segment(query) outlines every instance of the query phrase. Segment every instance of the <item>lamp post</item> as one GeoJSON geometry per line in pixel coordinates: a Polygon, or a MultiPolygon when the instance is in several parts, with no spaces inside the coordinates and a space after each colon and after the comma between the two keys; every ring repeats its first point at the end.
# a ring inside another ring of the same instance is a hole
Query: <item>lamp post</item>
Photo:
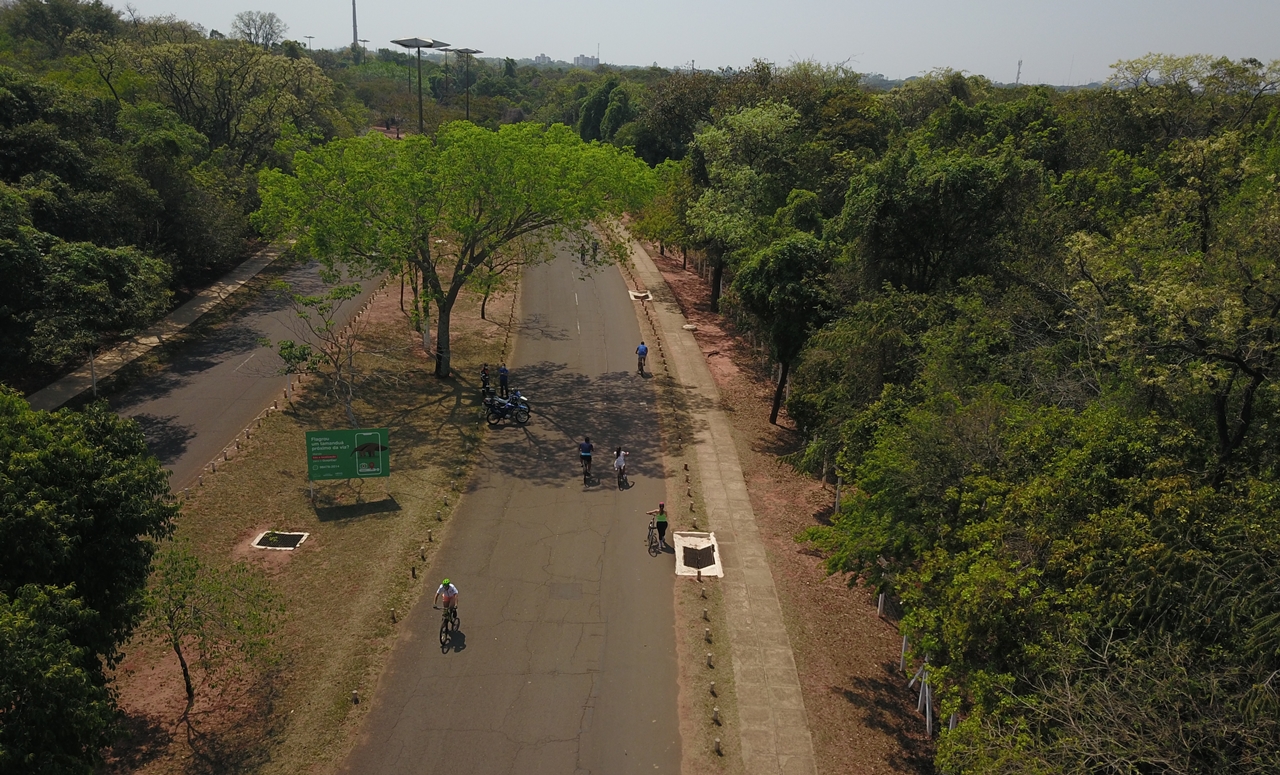
{"type": "MultiPolygon", "coordinates": [[[[367,51],[365,44],[370,41],[367,39],[359,39],[358,42],[360,44],[359,49],[359,56],[361,61],[365,60],[365,55],[367,51]]],[[[357,64],[361,64],[358,61],[357,64]]]]}
{"type": "Polygon", "coordinates": [[[468,48],[458,48],[453,50],[457,53],[466,55],[466,68],[464,77],[464,81],[466,90],[465,113],[466,120],[469,120],[469,94],[470,90],[469,71],[469,65],[473,54],[483,53],[482,51],[468,48]]]}
{"type": "Polygon", "coordinates": [[[312,46],[311,41],[313,40],[314,36],[308,35],[302,36],[308,40],[308,51],[312,50],[312,46]]]}
{"type": "Polygon", "coordinates": [[[423,98],[422,93],[421,62],[421,49],[426,48],[442,48],[449,45],[442,41],[418,38],[417,37],[390,41],[407,49],[416,49],[417,55],[418,97],[418,119],[419,133],[424,134],[423,98]]]}

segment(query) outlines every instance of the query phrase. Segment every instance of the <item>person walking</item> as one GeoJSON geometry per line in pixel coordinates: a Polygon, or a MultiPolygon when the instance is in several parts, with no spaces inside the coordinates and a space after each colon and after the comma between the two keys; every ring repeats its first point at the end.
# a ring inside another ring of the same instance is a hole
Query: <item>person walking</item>
{"type": "Polygon", "coordinates": [[[660,502],[657,509],[645,513],[654,517],[659,537],[659,543],[662,549],[668,548],[665,542],[665,535],[668,525],[668,516],[666,511],[664,502],[660,502]]]}
{"type": "Polygon", "coordinates": [[[499,388],[501,397],[506,398],[508,397],[509,379],[509,371],[504,362],[498,368],[499,388]]]}

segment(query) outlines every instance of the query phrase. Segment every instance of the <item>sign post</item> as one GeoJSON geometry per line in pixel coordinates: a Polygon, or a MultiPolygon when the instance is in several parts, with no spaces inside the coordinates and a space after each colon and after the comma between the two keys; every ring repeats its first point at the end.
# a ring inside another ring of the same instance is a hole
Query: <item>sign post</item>
{"type": "Polygon", "coordinates": [[[389,429],[376,429],[357,429],[314,431],[306,432],[308,475],[309,481],[389,477],[389,429]]]}

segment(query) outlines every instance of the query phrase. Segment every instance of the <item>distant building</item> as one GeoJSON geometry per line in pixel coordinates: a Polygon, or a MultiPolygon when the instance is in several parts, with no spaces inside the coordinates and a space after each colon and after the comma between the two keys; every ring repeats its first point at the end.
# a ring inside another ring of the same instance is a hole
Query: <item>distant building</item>
{"type": "Polygon", "coordinates": [[[594,69],[599,65],[599,61],[598,57],[585,55],[574,56],[573,65],[584,69],[594,69]]]}
{"type": "Polygon", "coordinates": [[[550,65],[553,61],[550,57],[543,53],[541,53],[535,57],[534,56],[533,62],[537,65],[550,65]]]}

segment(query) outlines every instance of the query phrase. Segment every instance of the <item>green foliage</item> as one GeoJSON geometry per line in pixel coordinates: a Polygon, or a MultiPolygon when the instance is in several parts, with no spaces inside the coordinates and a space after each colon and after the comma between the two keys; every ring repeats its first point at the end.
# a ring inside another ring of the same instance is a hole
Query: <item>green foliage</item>
{"type": "Polygon", "coordinates": [[[167,474],[147,450],[141,431],[133,421],[119,418],[102,403],[81,412],[33,412],[20,397],[7,390],[0,394],[0,465],[4,473],[0,478],[0,569],[0,591],[10,595],[26,584],[73,589],[92,619],[92,626],[73,633],[75,642],[94,658],[116,659],[116,648],[128,635],[140,614],[140,594],[149,569],[153,546],[146,539],[166,536],[178,508],[163,499],[168,493],[167,474]]]}
{"type": "Polygon", "coordinates": [[[0,669],[0,701],[4,708],[4,724],[0,726],[0,772],[49,773],[90,773],[100,758],[98,750],[108,742],[114,719],[114,706],[111,694],[97,671],[87,667],[86,648],[74,644],[71,634],[91,626],[92,615],[69,589],[28,584],[0,594],[0,669]]]}
{"type": "MultiPolygon", "coordinates": [[[[460,290],[477,270],[489,266],[515,240],[525,239],[538,249],[523,252],[529,261],[546,256],[545,246],[565,238],[593,240],[592,224],[639,206],[652,192],[652,172],[641,162],[612,146],[585,143],[563,124],[547,128],[525,123],[488,131],[464,121],[444,126],[434,138],[414,136],[398,143],[375,136],[337,142],[294,158],[294,175],[269,170],[261,176],[262,207],[254,221],[270,235],[297,235],[297,249],[331,264],[388,269],[410,267],[424,278],[425,290],[419,319],[425,322],[427,301],[437,305],[437,374],[449,374],[449,324],[451,310],[460,290]]],[[[623,247],[619,238],[609,241],[614,254],[623,247]]]]}
{"type": "MultiPolygon", "coordinates": [[[[849,487],[830,523],[804,534],[825,552],[829,569],[898,596],[913,657],[928,657],[940,713],[958,712],[960,724],[940,738],[938,766],[969,773],[1145,772],[1260,773],[1275,769],[1280,742],[1280,699],[1272,678],[1280,669],[1280,599],[1275,563],[1277,425],[1275,244],[1280,244],[1280,189],[1276,188],[1275,65],[1200,57],[1149,57],[1116,66],[1116,88],[1061,95],[1042,89],[997,90],[982,80],[941,72],[880,98],[892,129],[887,146],[855,161],[842,211],[822,232],[844,252],[826,278],[843,305],[832,324],[810,336],[798,362],[787,409],[811,444],[794,459],[805,467],[832,453],[849,487]]],[[[812,211],[810,198],[800,195],[775,214],[774,229],[803,229],[796,216],[812,211]]]]}
{"type": "Polygon", "coordinates": [[[183,675],[189,712],[196,698],[197,684],[214,691],[248,675],[262,675],[278,662],[280,656],[273,642],[284,610],[278,596],[262,573],[241,562],[224,569],[203,562],[187,544],[174,543],[159,552],[146,600],[147,629],[176,652],[183,675]],[[198,669],[200,681],[192,675],[191,666],[198,669]]]}
{"type": "Polygon", "coordinates": [[[137,424],[118,417],[103,403],[81,412],[36,412],[8,388],[0,392],[0,654],[0,704],[5,722],[0,726],[0,770],[28,772],[89,772],[109,734],[115,709],[104,671],[119,660],[119,649],[139,622],[155,541],[169,534],[178,507],[169,503],[167,474],[149,453],[137,424]]]}

